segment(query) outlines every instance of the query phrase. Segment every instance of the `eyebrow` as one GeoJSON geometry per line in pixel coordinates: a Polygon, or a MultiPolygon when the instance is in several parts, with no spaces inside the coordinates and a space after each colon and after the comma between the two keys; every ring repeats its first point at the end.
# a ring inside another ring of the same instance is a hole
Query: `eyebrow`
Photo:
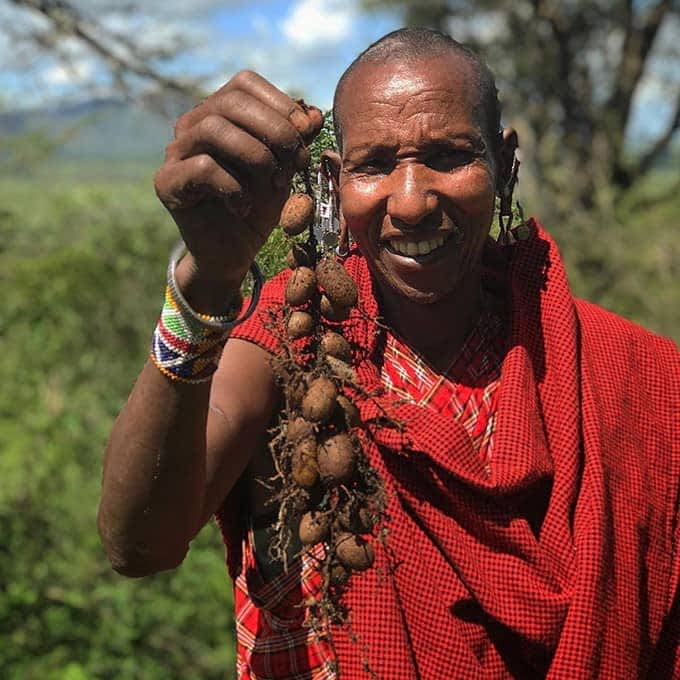
{"type": "Polygon", "coordinates": [[[392,153],[398,148],[398,144],[384,144],[368,143],[352,147],[346,154],[346,157],[361,156],[365,154],[371,154],[369,155],[392,153]]]}
{"type": "Polygon", "coordinates": [[[476,149],[484,149],[485,145],[483,137],[481,134],[469,132],[460,132],[449,135],[441,135],[432,137],[425,142],[426,145],[437,146],[449,146],[451,142],[462,141],[471,143],[476,149]]]}
{"type": "MultiPolygon", "coordinates": [[[[424,140],[422,145],[424,149],[441,148],[450,148],[455,145],[455,142],[466,142],[472,145],[474,151],[482,151],[487,148],[482,135],[475,133],[463,132],[459,132],[451,135],[440,135],[424,140]]],[[[366,143],[353,147],[345,152],[345,158],[351,161],[358,158],[360,159],[366,156],[377,156],[393,154],[399,146],[397,143],[391,144],[366,143]]]]}

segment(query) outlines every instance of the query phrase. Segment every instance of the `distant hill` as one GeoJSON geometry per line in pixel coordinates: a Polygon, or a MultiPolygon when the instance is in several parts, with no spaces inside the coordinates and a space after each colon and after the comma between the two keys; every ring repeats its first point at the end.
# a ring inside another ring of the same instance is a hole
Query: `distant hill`
{"type": "MultiPolygon", "coordinates": [[[[156,163],[162,160],[163,149],[171,138],[174,122],[179,113],[190,109],[193,102],[177,101],[170,103],[164,99],[164,105],[171,107],[174,113],[164,116],[151,109],[128,101],[111,98],[104,98],[63,105],[50,109],[39,109],[0,113],[0,156],[2,155],[3,137],[34,133],[45,139],[60,141],[53,156],[58,160],[148,160],[156,163]]],[[[659,168],[676,168],[680,157],[680,133],[656,163],[659,168]]]]}
{"type": "Polygon", "coordinates": [[[141,106],[125,101],[113,99],[98,99],[54,108],[0,113],[0,147],[2,147],[2,137],[38,133],[48,139],[62,139],[55,154],[57,158],[72,160],[121,159],[132,160],[161,159],[165,146],[171,138],[174,118],[165,117],[141,106]]]}

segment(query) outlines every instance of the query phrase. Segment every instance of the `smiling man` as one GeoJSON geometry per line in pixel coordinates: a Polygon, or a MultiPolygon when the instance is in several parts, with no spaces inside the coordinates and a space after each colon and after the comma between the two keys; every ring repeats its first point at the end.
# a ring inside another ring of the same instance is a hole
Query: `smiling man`
{"type": "Polygon", "coordinates": [[[396,48],[392,39],[374,46],[339,80],[334,109],[343,158],[329,153],[341,197],[341,219],[354,237],[379,286],[382,307],[392,326],[434,362],[444,365],[480,314],[481,254],[489,234],[501,172],[509,171],[516,145],[516,135],[499,136],[500,110],[493,82],[485,66],[464,49],[429,45],[422,40],[396,48]]]}
{"type": "Polygon", "coordinates": [[[220,522],[235,588],[239,678],[470,678],[679,678],[678,524],[680,360],[673,344],[571,295],[556,245],[534,219],[498,244],[488,237],[497,196],[506,208],[512,185],[516,134],[500,130],[500,110],[491,74],[475,55],[448,37],[426,29],[405,29],[386,36],[357,57],[338,84],[335,105],[339,152],[324,155],[338,197],[341,226],[356,242],[341,261],[358,288],[360,306],[338,328],[358,351],[353,367],[364,394],[357,400],[367,456],[387,490],[387,540],[378,547],[374,568],[350,578],[343,598],[351,613],[351,628],[310,626],[303,605],[320,587],[313,555],[303,554],[286,573],[268,560],[262,527],[271,522],[271,491],[256,480],[272,475],[268,428],[282,405],[270,360],[280,343],[267,322],[269,310],[281,308],[290,271],[266,283],[255,314],[231,330],[230,323],[240,308],[238,286],[281,213],[293,173],[309,162],[305,146],[322,127],[320,111],[299,105],[255,73],[242,72],[180,120],[156,180],[156,191],[174,218],[189,251],[170,278],[163,315],[187,334],[170,364],[163,352],[166,325],[158,324],[152,354],[113,429],[106,455],[99,527],[109,559],[120,573],[137,577],[180,565],[196,532],[214,515],[220,522]],[[401,426],[396,431],[378,427],[386,415],[401,426]]]}

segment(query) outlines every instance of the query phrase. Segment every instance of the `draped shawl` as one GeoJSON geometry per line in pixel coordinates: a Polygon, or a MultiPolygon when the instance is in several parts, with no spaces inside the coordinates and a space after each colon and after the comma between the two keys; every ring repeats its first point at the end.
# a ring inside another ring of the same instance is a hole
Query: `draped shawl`
{"type": "MultiPolygon", "coordinates": [[[[387,547],[378,549],[375,568],[352,577],[345,596],[355,639],[341,630],[333,632],[342,678],[366,678],[365,660],[380,679],[503,678],[595,679],[680,678],[677,641],[680,635],[678,493],[680,474],[680,358],[674,344],[571,294],[556,244],[535,220],[528,221],[529,237],[508,248],[489,242],[484,255],[484,284],[506,298],[508,311],[507,349],[501,372],[492,459],[485,464],[475,455],[469,436],[458,421],[380,393],[381,331],[375,321],[380,312],[369,268],[356,248],[343,263],[358,286],[362,314],[354,310],[342,332],[366,351],[356,370],[361,386],[374,396],[358,402],[370,435],[363,436],[364,449],[385,483],[389,495],[387,547]],[[377,426],[385,413],[402,424],[401,430],[377,426]]],[[[239,542],[242,531],[236,504],[228,499],[219,515],[232,576],[240,565],[239,542]]],[[[276,343],[259,316],[237,328],[234,334],[275,352],[276,343]]],[[[266,285],[260,308],[281,305],[288,272],[283,272],[266,285]]]]}

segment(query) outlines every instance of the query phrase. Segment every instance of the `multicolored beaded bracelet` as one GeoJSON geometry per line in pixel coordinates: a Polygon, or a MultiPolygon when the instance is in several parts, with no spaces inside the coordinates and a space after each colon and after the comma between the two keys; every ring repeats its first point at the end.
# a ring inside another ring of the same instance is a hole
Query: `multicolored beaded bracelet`
{"type": "Polygon", "coordinates": [[[251,274],[253,278],[253,291],[248,308],[243,316],[236,318],[242,307],[243,299],[239,291],[230,302],[227,314],[223,316],[212,316],[201,314],[193,310],[179,290],[175,276],[175,267],[187,249],[181,241],[173,250],[169,262],[164,303],[159,320],[153,335],[150,358],[160,371],[170,379],[186,383],[200,383],[210,380],[217,367],[225,343],[232,328],[247,319],[253,312],[258,302],[263,280],[260,270],[254,262],[251,266],[251,274]]]}

